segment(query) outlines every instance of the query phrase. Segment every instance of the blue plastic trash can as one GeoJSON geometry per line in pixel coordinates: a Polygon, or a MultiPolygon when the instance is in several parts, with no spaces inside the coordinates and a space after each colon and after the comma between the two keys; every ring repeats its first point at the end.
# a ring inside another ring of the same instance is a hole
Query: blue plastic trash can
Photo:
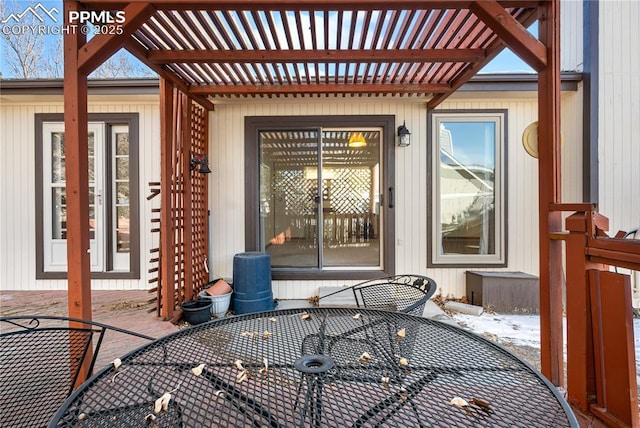
{"type": "Polygon", "coordinates": [[[271,271],[270,254],[263,252],[246,252],[235,254],[233,262],[233,297],[234,311],[236,315],[250,313],[265,311],[274,309],[274,303],[271,285],[271,271]]]}

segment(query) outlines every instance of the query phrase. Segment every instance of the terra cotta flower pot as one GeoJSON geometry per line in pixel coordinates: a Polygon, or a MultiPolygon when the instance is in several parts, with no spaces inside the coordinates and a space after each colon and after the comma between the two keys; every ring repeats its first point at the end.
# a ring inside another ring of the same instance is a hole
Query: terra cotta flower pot
{"type": "Polygon", "coordinates": [[[215,296],[224,295],[229,293],[232,289],[230,285],[225,281],[221,277],[220,279],[214,280],[212,285],[204,290],[208,295],[215,296]]]}

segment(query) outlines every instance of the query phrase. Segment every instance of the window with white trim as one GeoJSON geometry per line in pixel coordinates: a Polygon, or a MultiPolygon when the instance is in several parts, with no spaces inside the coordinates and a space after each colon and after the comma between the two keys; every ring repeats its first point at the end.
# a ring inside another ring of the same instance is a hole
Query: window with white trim
{"type": "Polygon", "coordinates": [[[506,187],[505,183],[506,169],[506,139],[507,110],[459,111],[439,110],[429,113],[431,158],[430,182],[431,200],[429,263],[433,266],[506,266],[506,187]]]}
{"type": "MultiPolygon", "coordinates": [[[[89,117],[88,129],[89,205],[90,266],[93,278],[139,278],[139,251],[137,171],[137,114],[94,114],[89,117]]],[[[36,150],[38,167],[36,172],[37,204],[37,279],[61,278],[66,277],[67,265],[66,234],[67,229],[65,151],[65,134],[63,116],[59,114],[37,114],[36,119],[36,150]]]]}

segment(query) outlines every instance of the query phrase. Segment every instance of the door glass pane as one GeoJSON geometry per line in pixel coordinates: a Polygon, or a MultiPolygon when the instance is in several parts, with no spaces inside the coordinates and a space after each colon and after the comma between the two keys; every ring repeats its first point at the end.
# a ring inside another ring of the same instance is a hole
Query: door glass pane
{"type": "Polygon", "coordinates": [[[64,132],[51,132],[51,150],[52,172],[51,183],[63,183],[65,180],[65,157],[64,132]]]}
{"type": "Polygon", "coordinates": [[[64,187],[55,187],[51,189],[52,191],[52,204],[51,208],[52,214],[52,239],[66,239],[66,192],[64,187]]]}
{"type": "Polygon", "coordinates": [[[379,189],[381,130],[350,129],[348,130],[323,130],[322,149],[323,178],[322,184],[323,248],[323,267],[380,267],[380,222],[379,189]]]}
{"type": "Polygon", "coordinates": [[[314,130],[302,130],[298,131],[260,131],[260,198],[259,203],[261,247],[271,254],[271,266],[282,268],[310,268],[319,266],[318,233],[318,204],[320,203],[317,172],[315,176],[309,173],[309,168],[318,165],[318,132],[314,130]]]}
{"type": "Polygon", "coordinates": [[[88,167],[89,181],[90,183],[95,182],[95,132],[88,132],[88,151],[89,155],[88,160],[88,167]]]}
{"type": "Polygon", "coordinates": [[[90,239],[95,239],[97,223],[96,218],[96,208],[95,187],[91,185],[89,187],[89,233],[90,239]]]}
{"type": "Polygon", "coordinates": [[[120,206],[116,208],[117,215],[116,224],[116,232],[117,236],[116,247],[116,251],[119,253],[128,253],[130,249],[130,215],[128,206],[120,206]]]}
{"type": "MultiPolygon", "coordinates": [[[[66,227],[66,198],[65,175],[65,145],[64,132],[51,132],[52,176],[52,203],[51,207],[52,217],[52,239],[66,239],[67,228],[66,227]],[[62,184],[56,186],[57,182],[62,184]]],[[[88,166],[89,176],[89,224],[90,228],[89,233],[90,239],[95,239],[96,218],[95,205],[95,158],[94,154],[95,132],[89,132],[88,136],[89,162],[88,166]]]]}
{"type": "Polygon", "coordinates": [[[128,126],[113,126],[113,140],[115,161],[114,170],[114,181],[115,193],[113,202],[114,206],[115,219],[114,268],[122,270],[129,268],[129,261],[128,257],[122,257],[130,252],[131,245],[130,238],[130,180],[129,155],[130,151],[128,126]]]}
{"type": "Polygon", "coordinates": [[[123,180],[127,180],[129,176],[129,161],[128,156],[116,156],[116,180],[120,181],[123,180]]]}
{"type": "Polygon", "coordinates": [[[495,205],[496,123],[492,121],[447,122],[443,121],[439,124],[440,162],[439,171],[440,194],[441,254],[495,254],[495,205]]]}

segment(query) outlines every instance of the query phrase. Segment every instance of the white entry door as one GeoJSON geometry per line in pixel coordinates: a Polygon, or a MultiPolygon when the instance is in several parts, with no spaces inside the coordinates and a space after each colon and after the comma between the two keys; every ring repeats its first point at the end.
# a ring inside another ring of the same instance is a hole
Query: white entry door
{"type": "MultiPolygon", "coordinates": [[[[65,136],[63,123],[43,123],[43,205],[44,270],[51,272],[67,270],[67,222],[65,156],[65,136]]],[[[88,129],[89,175],[89,206],[90,250],[90,262],[92,271],[102,271],[104,267],[105,230],[104,195],[104,178],[105,136],[104,123],[89,123],[88,129]]]]}

